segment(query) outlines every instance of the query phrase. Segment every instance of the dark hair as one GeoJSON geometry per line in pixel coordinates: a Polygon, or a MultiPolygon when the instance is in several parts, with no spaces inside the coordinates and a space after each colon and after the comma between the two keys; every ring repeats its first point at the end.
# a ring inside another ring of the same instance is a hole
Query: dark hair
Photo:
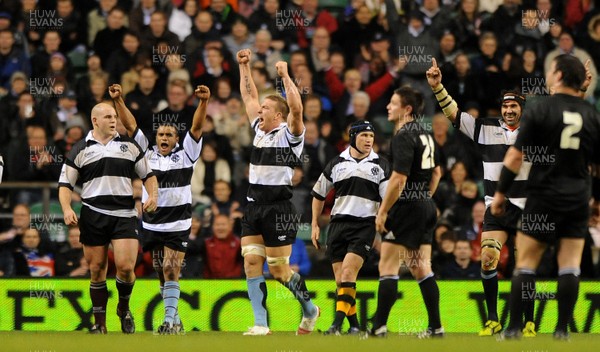
{"type": "Polygon", "coordinates": [[[424,104],[423,97],[421,93],[408,86],[404,86],[395,90],[393,94],[400,96],[402,106],[406,107],[407,106],[412,106],[412,114],[421,114],[424,104]]]}
{"type": "Polygon", "coordinates": [[[562,81],[564,86],[575,89],[575,90],[579,90],[581,86],[585,79],[585,75],[586,75],[584,66],[579,59],[573,56],[567,54],[563,54],[558,56],[554,59],[556,67],[556,71],[560,71],[562,74],[562,81]]]}

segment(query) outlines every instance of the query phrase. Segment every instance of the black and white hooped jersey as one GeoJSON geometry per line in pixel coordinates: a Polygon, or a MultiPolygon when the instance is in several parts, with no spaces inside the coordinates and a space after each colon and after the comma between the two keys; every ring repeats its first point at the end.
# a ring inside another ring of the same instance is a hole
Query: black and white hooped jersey
{"type": "Polygon", "coordinates": [[[144,180],[153,175],[152,171],[148,164],[141,147],[132,138],[117,134],[105,145],[96,140],[91,130],[85,138],[74,145],[72,149],[67,155],[63,165],[59,181],[59,187],[66,187],[72,190],[79,178],[84,186],[81,195],[83,204],[95,211],[109,216],[126,217],[133,217],[137,216],[133,194],[132,180],[138,177],[144,180]]]}
{"type": "MultiPolygon", "coordinates": [[[[509,129],[502,119],[494,118],[475,118],[467,113],[459,111],[453,127],[457,128],[476,143],[483,160],[485,203],[487,208],[491,205],[503,165],[504,157],[509,147],[515,144],[518,135],[521,128],[520,127],[514,130],[509,129]]],[[[506,195],[509,201],[523,210],[526,200],[526,190],[527,180],[532,163],[525,161],[520,171],[510,189],[506,195]]]]}
{"type": "Polygon", "coordinates": [[[256,133],[251,154],[249,176],[249,188],[247,196],[248,201],[264,203],[286,200],[292,198],[292,178],[295,167],[300,166],[300,157],[303,149],[304,139],[304,132],[299,136],[294,136],[287,127],[287,123],[283,122],[276,128],[268,133],[259,129],[259,119],[257,118],[250,124],[256,133]]]}
{"type": "MultiPolygon", "coordinates": [[[[139,128],[135,131],[134,138],[145,151],[149,166],[157,178],[158,184],[158,207],[154,213],[143,213],[143,228],[151,231],[164,232],[185,231],[190,229],[192,206],[191,181],[194,164],[199,158],[202,146],[202,138],[196,141],[188,130],[183,140],[183,148],[178,143],[168,155],[164,156],[160,154],[156,145],[149,148],[149,141],[139,128]]],[[[148,194],[144,187],[142,202],[146,201],[148,194]]]]}
{"type": "Polygon", "coordinates": [[[342,221],[374,220],[381,202],[385,194],[391,172],[389,163],[373,151],[366,157],[357,162],[350,154],[349,147],[338,156],[329,162],[313,187],[312,194],[316,199],[324,200],[331,189],[335,188],[335,200],[331,215],[332,221],[342,221]]]}

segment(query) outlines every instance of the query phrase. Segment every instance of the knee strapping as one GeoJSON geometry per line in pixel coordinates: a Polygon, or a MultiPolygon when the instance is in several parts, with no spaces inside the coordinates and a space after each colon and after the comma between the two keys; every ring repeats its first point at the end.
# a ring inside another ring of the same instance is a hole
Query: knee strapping
{"type": "Polygon", "coordinates": [[[268,266],[276,266],[289,264],[289,262],[290,256],[273,257],[267,256],[266,258],[268,266]]]}
{"type": "Polygon", "coordinates": [[[244,258],[247,255],[255,255],[263,257],[263,258],[266,257],[265,246],[261,244],[248,244],[250,245],[245,245],[241,247],[241,253],[244,258]]]}
{"type": "Polygon", "coordinates": [[[488,271],[497,269],[496,268],[500,257],[500,253],[502,248],[502,244],[497,240],[492,238],[488,238],[481,241],[481,247],[482,267],[488,271]],[[482,260],[485,257],[492,258],[487,261],[482,260]]]}

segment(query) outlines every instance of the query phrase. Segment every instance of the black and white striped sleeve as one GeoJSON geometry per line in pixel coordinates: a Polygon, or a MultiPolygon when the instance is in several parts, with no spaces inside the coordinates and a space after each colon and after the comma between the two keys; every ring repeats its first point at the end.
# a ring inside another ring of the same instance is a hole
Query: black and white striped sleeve
{"type": "Polygon", "coordinates": [[[137,144],[138,143],[144,153],[148,148],[149,146],[149,142],[147,138],[141,129],[138,127],[134,133],[133,137],[137,144]]]}
{"type": "Polygon", "coordinates": [[[332,172],[333,168],[336,163],[337,158],[328,163],[324,170],[318,179],[313,188],[311,192],[312,196],[319,200],[325,200],[327,195],[334,185],[332,177],[332,172]]]}
{"type": "Polygon", "coordinates": [[[183,143],[183,147],[185,151],[186,159],[188,159],[184,161],[186,167],[192,165],[199,159],[202,147],[202,137],[197,140],[192,136],[191,132],[188,131],[184,138],[183,143]]]}
{"type": "Polygon", "coordinates": [[[73,190],[77,181],[79,177],[80,166],[79,164],[84,153],[86,149],[85,146],[85,140],[82,140],[75,145],[66,155],[65,162],[62,167],[61,173],[59,179],[59,187],[65,187],[73,190]]]}
{"type": "Polygon", "coordinates": [[[454,124],[454,126],[459,128],[461,132],[467,136],[472,140],[474,140],[476,124],[476,118],[466,112],[462,112],[458,111],[457,119],[454,124]]]}
{"type": "Polygon", "coordinates": [[[134,167],[136,173],[141,180],[145,182],[145,180],[149,177],[154,176],[154,174],[148,163],[146,156],[145,158],[145,153],[140,149],[139,144],[135,146],[138,147],[138,151],[139,153],[136,158],[134,167]]]}

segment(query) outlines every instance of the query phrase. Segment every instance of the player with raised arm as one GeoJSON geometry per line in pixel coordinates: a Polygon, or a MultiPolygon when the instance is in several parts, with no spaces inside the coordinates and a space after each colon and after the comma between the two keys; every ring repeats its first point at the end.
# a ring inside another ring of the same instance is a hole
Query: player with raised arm
{"type": "MultiPolygon", "coordinates": [[[[161,294],[165,307],[164,323],[158,328],[158,334],[175,334],[183,332],[183,326],[178,314],[178,302],[180,295],[179,276],[190,235],[192,207],[191,180],[194,164],[200,156],[202,144],[202,126],[206,118],[206,106],[211,93],[207,86],[198,86],[194,93],[200,101],[193,118],[192,124],[181,146],[179,142],[179,132],[177,126],[164,123],[158,127],[155,138],[157,144],[149,148],[149,140],[139,128],[133,115],[124,103],[121,85],[115,84],[108,88],[118,114],[129,135],[135,139],[145,152],[149,165],[157,177],[159,185],[158,192],[160,201],[156,210],[152,213],[144,212],[142,224],[144,237],[144,250],[152,250],[153,265],[159,277],[161,294]]],[[[144,188],[143,201],[147,200],[148,192],[144,188]]]]}
{"type": "MultiPolygon", "coordinates": [[[[526,199],[525,189],[530,163],[525,164],[508,193],[507,215],[503,217],[493,216],[490,211],[490,206],[500,173],[504,156],[509,147],[514,144],[520,129],[521,119],[525,106],[525,97],[514,91],[507,91],[503,93],[501,104],[501,118],[476,118],[460,109],[442,84],[442,74],[434,58],[431,66],[426,73],[428,82],[445,116],[451,121],[453,126],[458,129],[477,144],[483,160],[484,182],[486,211],[484,217],[481,239],[481,275],[487,310],[487,319],[483,329],[479,332],[479,336],[490,336],[500,332],[502,328],[497,312],[498,290],[498,278],[497,267],[502,249],[510,235],[514,236],[526,199]]],[[[534,300],[529,300],[525,312],[525,324],[523,328],[523,334],[527,337],[536,336],[535,325],[533,321],[534,307],[534,300]]]]}
{"type": "Polygon", "coordinates": [[[237,52],[240,74],[240,89],[250,123],[256,133],[251,154],[249,177],[248,203],[242,222],[242,251],[248,287],[248,293],[254,313],[255,324],[244,335],[266,335],[271,333],[267,323],[266,303],[267,291],[262,270],[265,258],[272,276],[291,291],[302,306],[303,317],[296,334],[307,334],[313,331],[317,319],[320,313],[319,308],[312,303],[304,280],[299,274],[292,271],[289,264],[292,244],[295,240],[299,219],[296,210],[290,200],[292,196],[292,179],[294,168],[299,164],[304,142],[304,130],[302,104],[299,92],[289,76],[287,63],[282,61],[276,63],[277,72],[283,83],[286,99],[278,95],[268,95],[260,104],[257,90],[252,78],[250,66],[251,50],[243,49],[237,52]]]}

